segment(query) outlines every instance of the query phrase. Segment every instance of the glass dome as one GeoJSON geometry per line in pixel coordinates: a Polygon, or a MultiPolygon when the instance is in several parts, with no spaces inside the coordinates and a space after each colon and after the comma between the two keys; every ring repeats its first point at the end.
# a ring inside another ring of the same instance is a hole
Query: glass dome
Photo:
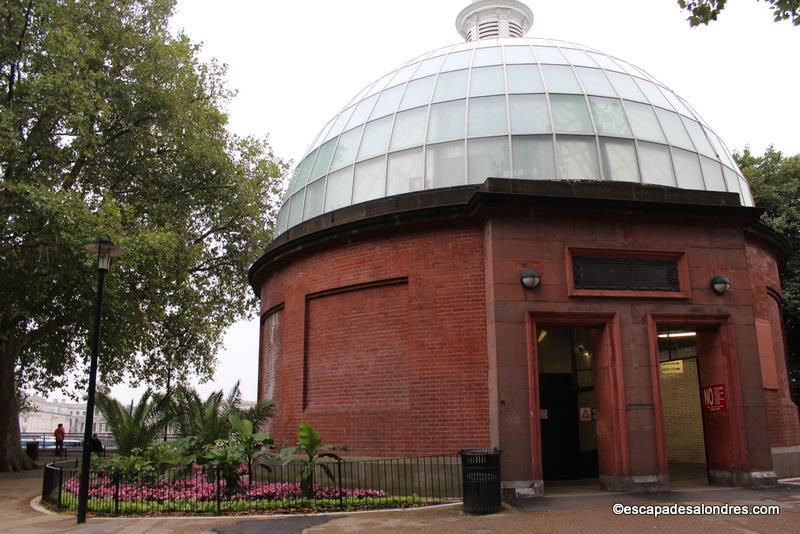
{"type": "Polygon", "coordinates": [[[277,233],[324,213],[353,204],[414,191],[480,183],[491,177],[536,180],[603,180],[636,182],[687,189],[737,192],[743,205],[754,205],[748,186],[722,141],[683,99],[638,67],[592,49],[569,42],[534,38],[493,38],[461,43],[421,55],[367,86],[324,126],[294,171],[278,215],[277,233]]]}

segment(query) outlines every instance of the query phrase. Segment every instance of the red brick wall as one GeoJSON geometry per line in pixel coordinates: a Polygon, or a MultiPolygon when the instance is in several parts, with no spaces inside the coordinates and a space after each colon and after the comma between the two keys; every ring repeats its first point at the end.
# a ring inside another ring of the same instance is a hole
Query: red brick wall
{"type": "Polygon", "coordinates": [[[782,321],[778,301],[769,291],[779,294],[781,289],[778,269],[774,258],[766,251],[754,244],[748,243],[747,248],[748,265],[754,297],[754,310],[756,318],[768,322],[771,328],[775,371],[777,375],[778,389],[764,389],[764,395],[769,425],[769,438],[772,447],[800,445],[800,420],[797,407],[790,398],[788,387],[788,376],[786,363],[782,321]]]}
{"type": "Polygon", "coordinates": [[[483,239],[481,228],[461,228],[392,235],[339,246],[287,262],[269,276],[261,289],[262,311],[283,303],[280,364],[277,370],[277,413],[270,428],[279,447],[294,444],[298,421],[305,420],[321,433],[325,441],[350,446],[352,454],[377,456],[452,453],[463,447],[489,446],[489,416],[483,239]]]}

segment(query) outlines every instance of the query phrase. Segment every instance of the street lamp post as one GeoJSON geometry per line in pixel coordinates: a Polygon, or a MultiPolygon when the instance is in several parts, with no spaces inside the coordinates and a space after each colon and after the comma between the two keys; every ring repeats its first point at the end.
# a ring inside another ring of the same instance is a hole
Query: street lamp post
{"type": "Polygon", "coordinates": [[[101,328],[101,321],[105,276],[110,267],[112,257],[117,257],[121,255],[121,249],[114,246],[109,236],[104,234],[100,236],[96,244],[85,245],[86,251],[97,252],[98,284],[95,309],[95,322],[93,335],[89,382],[88,386],[86,415],[82,454],[81,471],[77,520],[78,524],[86,522],[91,453],[90,442],[92,436],[93,416],[95,404],[96,377],[97,373],[101,328]]]}

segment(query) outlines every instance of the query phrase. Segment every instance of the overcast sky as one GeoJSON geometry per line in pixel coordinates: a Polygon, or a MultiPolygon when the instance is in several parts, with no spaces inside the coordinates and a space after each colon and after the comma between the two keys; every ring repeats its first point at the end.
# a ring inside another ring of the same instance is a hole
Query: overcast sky
{"type": "MultiPolygon", "coordinates": [[[[453,21],[469,0],[340,0],[336,1],[214,0],[181,0],[172,27],[183,31],[195,42],[203,43],[201,58],[215,58],[228,65],[228,85],[239,93],[230,106],[230,130],[243,135],[269,136],[276,155],[298,162],[316,134],[359,90],[403,62],[432,49],[461,42],[453,21]]],[[[530,0],[535,22],[527,36],[553,38],[580,43],[630,62],[642,68],[687,100],[732,150],[740,150],[746,145],[760,153],[770,144],[789,154],[800,153],[800,118],[798,53],[800,49],[800,29],[786,22],[774,23],[766,3],[749,0],[732,1],[712,26],[691,29],[675,0],[530,0]]],[[[244,398],[256,398],[258,321],[236,323],[227,333],[214,382],[198,386],[203,393],[241,381],[244,398]]],[[[120,384],[112,391],[125,402],[138,392],[120,384]]]]}

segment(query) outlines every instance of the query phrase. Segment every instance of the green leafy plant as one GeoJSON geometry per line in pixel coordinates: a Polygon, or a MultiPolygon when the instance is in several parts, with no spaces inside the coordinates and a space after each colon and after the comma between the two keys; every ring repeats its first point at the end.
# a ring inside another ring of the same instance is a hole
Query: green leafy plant
{"type": "Polygon", "coordinates": [[[272,438],[266,433],[262,432],[254,432],[254,425],[250,420],[243,418],[241,414],[237,412],[233,412],[229,414],[229,420],[234,432],[233,438],[238,446],[244,463],[247,467],[248,481],[248,487],[252,483],[253,477],[253,468],[257,459],[264,454],[272,446],[273,442],[272,438]]]}
{"type": "Polygon", "coordinates": [[[322,445],[322,437],[305,422],[301,420],[298,431],[298,441],[296,446],[282,449],[280,453],[281,460],[286,464],[301,464],[301,493],[304,498],[312,498],[314,490],[314,477],[315,469],[318,464],[331,481],[335,481],[335,477],[328,464],[318,462],[323,458],[331,458],[341,462],[341,457],[331,451],[344,451],[348,450],[345,446],[332,444],[322,445]],[[298,458],[296,455],[306,455],[298,458]]]}
{"type": "Polygon", "coordinates": [[[241,489],[240,473],[240,469],[244,462],[244,458],[240,446],[234,441],[221,439],[206,447],[201,459],[208,472],[210,478],[220,478],[226,482],[225,487],[225,492],[227,496],[237,492],[241,489]]]}

